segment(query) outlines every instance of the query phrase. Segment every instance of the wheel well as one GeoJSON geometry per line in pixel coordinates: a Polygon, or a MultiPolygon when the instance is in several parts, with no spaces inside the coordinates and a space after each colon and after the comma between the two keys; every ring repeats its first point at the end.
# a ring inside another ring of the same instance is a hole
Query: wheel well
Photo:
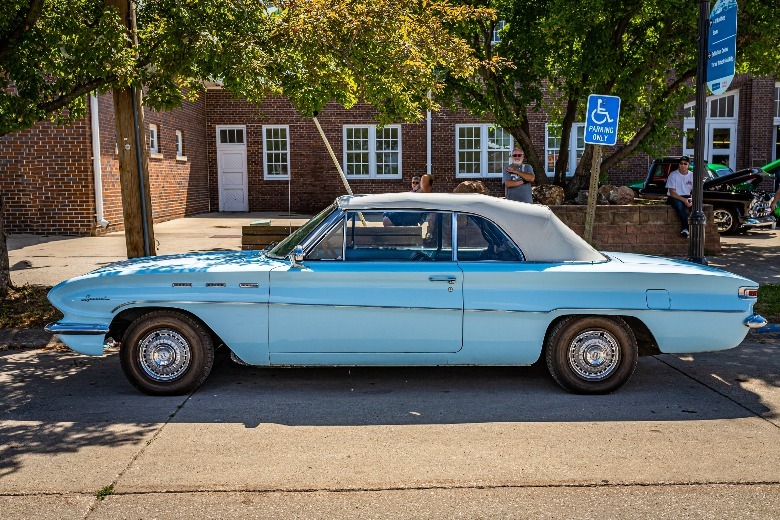
{"type": "Polygon", "coordinates": [[[619,315],[613,316],[581,314],[577,315],[566,315],[558,317],[549,324],[545,334],[545,347],[550,333],[561,320],[572,317],[578,318],[589,316],[615,317],[620,318],[627,324],[632,331],[637,341],[639,356],[645,356],[656,355],[661,353],[656,341],[653,335],[644,323],[638,318],[630,316],[623,316],[619,315]]]}
{"type": "Polygon", "coordinates": [[[217,346],[224,343],[221,339],[206,323],[193,313],[182,309],[169,307],[138,307],[125,310],[116,315],[109,326],[109,332],[107,336],[120,343],[126,331],[132,322],[144,315],[156,311],[174,311],[186,315],[201,324],[208,332],[211,337],[213,344],[217,346]]]}

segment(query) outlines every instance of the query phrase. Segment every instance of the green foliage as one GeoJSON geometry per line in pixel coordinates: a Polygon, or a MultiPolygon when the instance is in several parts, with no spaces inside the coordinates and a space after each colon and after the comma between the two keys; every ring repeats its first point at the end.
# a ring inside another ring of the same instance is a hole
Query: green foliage
{"type": "MultiPolygon", "coordinates": [[[[619,137],[627,145],[603,160],[603,167],[607,170],[636,150],[656,154],[679,142],[677,131],[666,123],[675,117],[681,104],[692,97],[697,58],[698,3],[685,0],[494,0],[480,0],[478,5],[495,9],[498,19],[507,21],[498,44],[490,45],[490,32],[497,21],[480,19],[460,26],[460,34],[470,42],[480,62],[477,73],[469,79],[449,81],[443,97],[449,104],[458,101],[475,115],[489,118],[509,130],[523,147],[531,160],[544,150],[535,150],[528,120],[528,109],[543,109],[552,115],[552,122],[563,125],[563,134],[567,135],[573,123],[584,120],[587,96],[592,93],[617,95],[622,98],[619,137]]],[[[738,54],[739,71],[757,74],[780,73],[780,19],[776,11],[776,1],[740,2],[738,54]]],[[[556,182],[564,183],[565,160],[556,165],[556,182]]],[[[560,155],[565,156],[567,142],[564,138],[560,155]]]]}
{"type": "Polygon", "coordinates": [[[442,0],[285,0],[277,2],[234,0],[159,0],[137,3],[137,48],[130,45],[131,36],[115,10],[102,0],[6,0],[0,8],[0,135],[27,127],[44,118],[66,123],[85,114],[85,93],[132,85],[145,87],[145,104],[160,109],[179,107],[184,97],[195,98],[203,88],[203,82],[217,80],[237,95],[256,102],[273,94],[286,95],[304,115],[320,111],[332,99],[348,108],[361,99],[376,105],[381,122],[420,119],[423,110],[436,107],[427,97],[427,91],[439,92],[444,86],[437,71],[444,66],[458,78],[472,73],[476,64],[465,40],[452,36],[450,28],[490,15],[472,7],[453,6],[442,0]]]}
{"type": "Polygon", "coordinates": [[[758,299],[754,307],[755,311],[760,314],[768,320],[768,322],[777,324],[780,323],[780,284],[764,284],[759,286],[758,299]]]}
{"type": "Polygon", "coordinates": [[[113,483],[109,485],[97,491],[96,490],[95,496],[100,500],[102,500],[106,498],[104,497],[110,496],[114,494],[114,485],[113,483]]]}

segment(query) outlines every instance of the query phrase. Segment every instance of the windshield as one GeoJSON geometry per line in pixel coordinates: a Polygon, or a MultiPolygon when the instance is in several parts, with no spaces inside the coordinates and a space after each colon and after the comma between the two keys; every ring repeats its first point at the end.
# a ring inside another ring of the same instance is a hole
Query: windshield
{"type": "Polygon", "coordinates": [[[296,245],[297,245],[306,237],[338,207],[333,203],[289,236],[266,253],[266,256],[277,259],[283,259],[287,257],[296,245]]]}

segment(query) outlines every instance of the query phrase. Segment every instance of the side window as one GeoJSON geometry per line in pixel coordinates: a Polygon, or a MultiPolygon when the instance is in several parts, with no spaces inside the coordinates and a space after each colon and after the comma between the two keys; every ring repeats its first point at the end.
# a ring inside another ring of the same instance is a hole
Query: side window
{"type": "Polygon", "coordinates": [[[458,214],[457,219],[457,261],[522,261],[522,255],[511,239],[494,223],[482,217],[474,215],[458,214]]]}
{"type": "Polygon", "coordinates": [[[343,249],[344,229],[343,220],[340,220],[315,247],[315,248],[306,255],[306,260],[343,260],[343,249]]]}
{"type": "Polygon", "coordinates": [[[387,212],[366,211],[348,213],[346,227],[346,238],[345,261],[452,261],[452,218],[450,213],[438,212],[401,211],[387,212]]]}

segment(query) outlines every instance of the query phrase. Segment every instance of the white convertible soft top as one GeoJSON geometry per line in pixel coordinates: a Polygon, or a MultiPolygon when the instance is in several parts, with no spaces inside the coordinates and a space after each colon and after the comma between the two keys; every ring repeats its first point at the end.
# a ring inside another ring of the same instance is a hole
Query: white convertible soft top
{"type": "Polygon", "coordinates": [[[567,226],[546,206],[517,202],[480,194],[424,194],[407,192],[370,195],[344,195],[337,200],[339,207],[344,210],[403,210],[451,211],[481,215],[495,222],[518,244],[528,261],[545,262],[565,262],[569,261],[590,262],[601,262],[607,259],[567,226]]]}

